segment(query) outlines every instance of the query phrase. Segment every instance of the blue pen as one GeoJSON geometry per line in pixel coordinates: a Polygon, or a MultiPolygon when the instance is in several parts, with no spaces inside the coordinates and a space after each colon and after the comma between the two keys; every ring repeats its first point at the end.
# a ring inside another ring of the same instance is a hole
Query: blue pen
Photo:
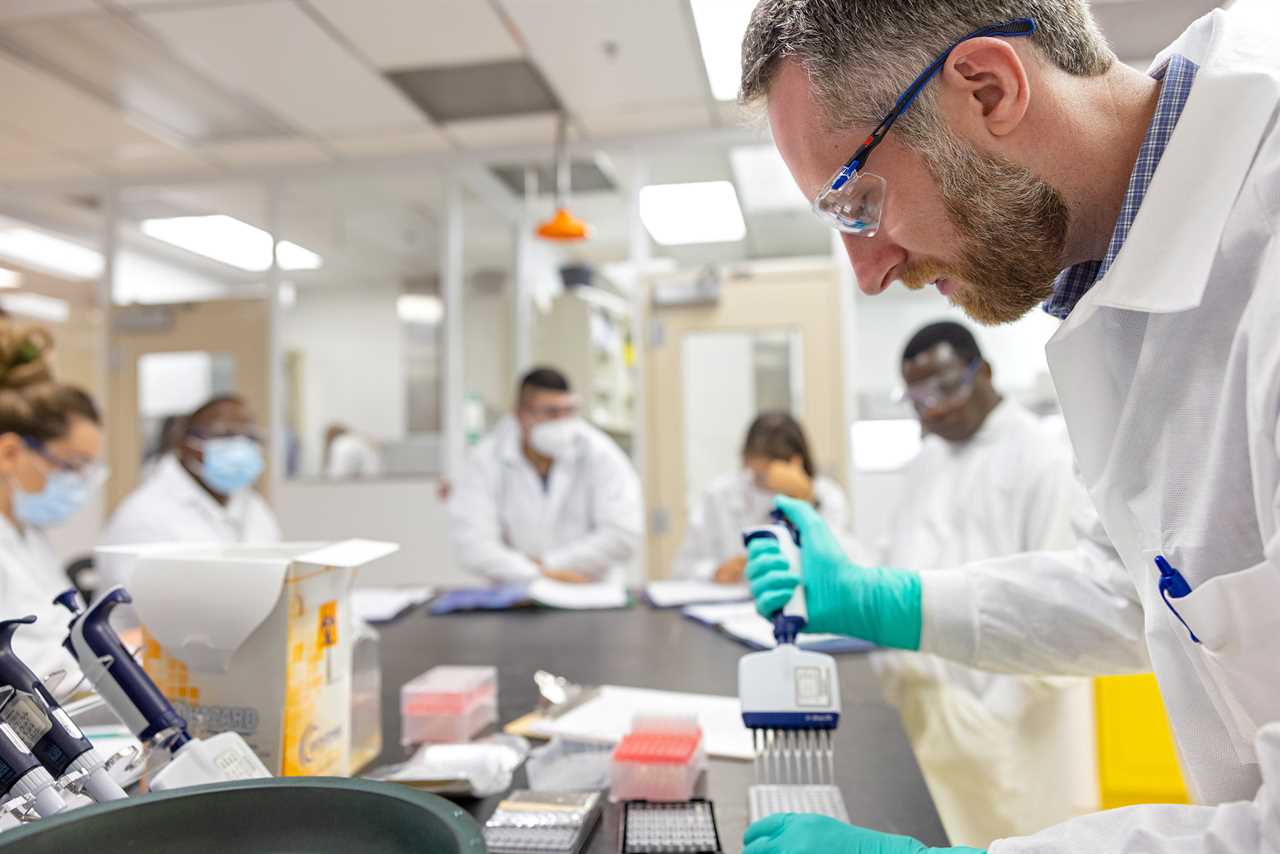
{"type": "Polygon", "coordinates": [[[1191,639],[1198,644],[1200,640],[1174,607],[1170,599],[1180,599],[1192,593],[1192,588],[1178,570],[1173,567],[1163,555],[1158,555],[1153,559],[1161,575],[1158,587],[1166,605],[1188,631],[1191,639]]]}

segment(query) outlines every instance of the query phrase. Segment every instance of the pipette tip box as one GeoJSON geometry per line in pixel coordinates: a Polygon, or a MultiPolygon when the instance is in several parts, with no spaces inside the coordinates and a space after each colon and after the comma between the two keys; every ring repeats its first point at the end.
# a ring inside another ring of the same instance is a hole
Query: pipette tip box
{"type": "Polygon", "coordinates": [[[701,731],[695,718],[661,717],[638,717],[633,724],[632,731],[623,737],[614,750],[610,770],[610,798],[615,801],[638,800],[665,802],[687,801],[692,798],[697,780],[706,763],[701,731]]]}
{"type": "Polygon", "coordinates": [[[404,684],[401,689],[402,745],[426,743],[451,743],[467,741],[497,721],[497,670],[493,667],[437,666],[404,684]]]}

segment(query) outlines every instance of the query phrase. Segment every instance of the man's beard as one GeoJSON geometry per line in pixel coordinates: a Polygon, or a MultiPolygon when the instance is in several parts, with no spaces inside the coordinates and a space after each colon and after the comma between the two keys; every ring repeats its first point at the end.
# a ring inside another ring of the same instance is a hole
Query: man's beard
{"type": "Polygon", "coordinates": [[[962,247],[959,260],[950,264],[927,258],[909,265],[899,277],[908,288],[919,289],[942,278],[953,279],[959,287],[950,296],[972,319],[986,326],[1014,322],[1051,296],[1054,280],[1059,272],[1070,217],[1061,193],[1023,167],[980,152],[948,133],[923,159],[937,182],[950,221],[960,237],[962,247]]]}

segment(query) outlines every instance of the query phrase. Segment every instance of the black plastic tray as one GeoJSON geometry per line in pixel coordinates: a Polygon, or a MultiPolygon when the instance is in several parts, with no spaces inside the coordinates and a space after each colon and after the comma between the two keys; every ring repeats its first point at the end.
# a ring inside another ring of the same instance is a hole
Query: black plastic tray
{"type": "Polygon", "coordinates": [[[27,854],[65,854],[76,851],[109,854],[164,852],[171,854],[329,854],[397,854],[403,852],[442,854],[485,854],[481,828],[467,813],[443,798],[392,784],[356,779],[328,778],[274,778],[208,785],[137,796],[125,800],[82,808],[0,834],[0,851],[27,854]]]}

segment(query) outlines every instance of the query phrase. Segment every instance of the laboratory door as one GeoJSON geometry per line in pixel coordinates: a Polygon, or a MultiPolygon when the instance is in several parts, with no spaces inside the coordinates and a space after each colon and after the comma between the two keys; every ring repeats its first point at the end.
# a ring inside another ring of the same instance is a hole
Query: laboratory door
{"type": "MultiPolygon", "coordinates": [[[[270,424],[271,306],[267,300],[224,300],[195,303],[118,307],[112,310],[111,323],[108,429],[111,474],[107,489],[108,513],[141,482],[145,470],[169,449],[172,435],[168,429],[173,422],[217,394],[236,393],[243,397],[265,430],[270,424]]],[[[258,488],[266,490],[269,479],[265,475],[258,488]]]]}
{"type": "MultiPolygon", "coordinates": [[[[768,269],[725,275],[717,300],[709,304],[656,306],[649,300],[645,349],[645,484],[648,535],[646,572],[649,580],[671,577],[674,558],[684,537],[690,505],[715,476],[740,469],[740,450],[748,425],[760,411],[790,411],[804,425],[818,471],[846,487],[848,445],[844,411],[841,302],[835,269],[826,264],[814,264],[785,269],[768,269]]],[[[664,288],[659,278],[649,283],[650,296],[664,288]]]]}

